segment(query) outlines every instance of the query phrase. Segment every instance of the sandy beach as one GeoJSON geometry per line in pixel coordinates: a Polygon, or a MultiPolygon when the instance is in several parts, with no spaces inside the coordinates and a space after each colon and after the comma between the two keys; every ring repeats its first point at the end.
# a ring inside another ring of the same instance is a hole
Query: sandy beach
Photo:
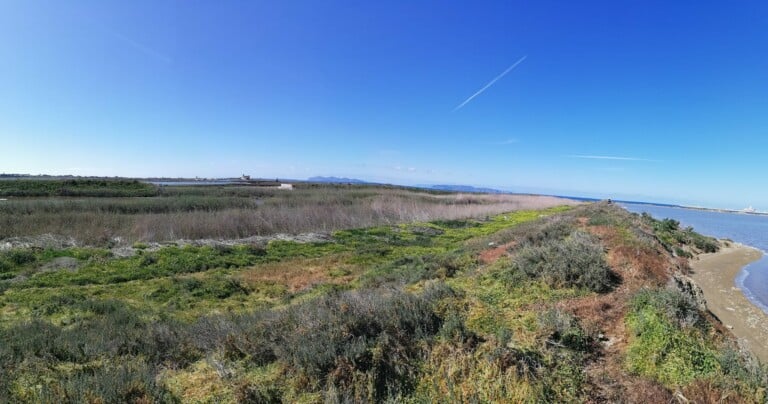
{"type": "Polygon", "coordinates": [[[761,258],[762,252],[756,249],[739,244],[734,244],[730,247],[724,247],[718,253],[703,254],[690,261],[694,274],[691,276],[703,291],[709,310],[717,316],[726,327],[730,329],[744,347],[750,349],[762,362],[768,362],[768,315],[759,308],[751,303],[735,284],[735,278],[744,266],[761,258]]]}

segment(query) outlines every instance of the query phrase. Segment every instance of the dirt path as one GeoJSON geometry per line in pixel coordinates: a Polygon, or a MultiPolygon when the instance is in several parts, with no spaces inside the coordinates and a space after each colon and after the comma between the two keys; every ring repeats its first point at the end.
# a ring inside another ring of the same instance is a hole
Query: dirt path
{"type": "Polygon", "coordinates": [[[763,253],[753,248],[738,244],[729,247],[723,248],[717,253],[704,254],[690,261],[694,273],[691,277],[702,289],[710,311],[716,315],[726,327],[730,329],[744,347],[749,348],[762,362],[768,362],[768,315],[749,301],[735,285],[735,278],[744,266],[761,258],[763,253]]]}
{"type": "Polygon", "coordinates": [[[508,254],[508,249],[518,244],[514,241],[512,241],[486,250],[481,253],[479,257],[480,261],[485,264],[490,264],[494,262],[500,258],[500,257],[508,254]]]}

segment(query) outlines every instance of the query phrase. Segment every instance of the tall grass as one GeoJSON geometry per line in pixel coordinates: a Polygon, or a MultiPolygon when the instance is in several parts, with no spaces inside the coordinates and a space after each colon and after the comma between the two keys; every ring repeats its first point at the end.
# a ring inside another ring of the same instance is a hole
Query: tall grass
{"type": "Polygon", "coordinates": [[[157,194],[157,186],[135,180],[80,179],[60,180],[40,180],[14,179],[0,181],[0,196],[88,196],[93,197],[126,196],[151,196],[157,194]]]}
{"type": "Polygon", "coordinates": [[[218,197],[202,195],[184,195],[176,197],[139,197],[117,198],[52,198],[10,199],[0,204],[0,215],[15,215],[19,216],[49,213],[59,214],[74,213],[133,214],[164,213],[198,211],[216,211],[235,208],[256,208],[262,201],[252,198],[226,196],[218,197]]]}
{"type": "Polygon", "coordinates": [[[434,194],[396,189],[359,188],[343,189],[316,188],[290,192],[238,187],[201,187],[197,189],[161,190],[164,196],[145,198],[14,199],[0,202],[0,238],[53,234],[73,238],[81,243],[101,245],[117,237],[127,244],[138,241],[163,241],[179,239],[234,238],[281,233],[321,232],[378,225],[442,219],[478,218],[521,209],[539,209],[563,204],[568,201],[556,198],[519,195],[484,195],[434,194]]]}

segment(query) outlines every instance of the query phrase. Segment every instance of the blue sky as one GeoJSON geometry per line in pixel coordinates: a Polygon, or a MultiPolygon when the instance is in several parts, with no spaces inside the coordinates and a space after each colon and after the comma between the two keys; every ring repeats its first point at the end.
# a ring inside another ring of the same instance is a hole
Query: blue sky
{"type": "Polygon", "coordinates": [[[763,187],[768,136],[768,2],[662,1],[501,1],[497,2],[221,1],[46,2],[10,0],[0,4],[0,172],[125,176],[252,176],[302,178],[317,175],[334,175],[405,184],[464,183],[527,192],[560,193],[739,208],[749,205],[768,210],[768,187],[763,187]],[[523,57],[521,63],[457,110],[462,103],[523,57]]]}

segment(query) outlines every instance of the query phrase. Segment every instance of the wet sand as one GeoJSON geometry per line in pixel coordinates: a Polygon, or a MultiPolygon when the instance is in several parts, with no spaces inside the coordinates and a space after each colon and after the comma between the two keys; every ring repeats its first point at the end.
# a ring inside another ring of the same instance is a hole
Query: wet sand
{"type": "Polygon", "coordinates": [[[750,350],[763,362],[768,362],[768,315],[758,307],[752,304],[735,284],[735,278],[744,266],[761,258],[763,253],[756,249],[739,244],[734,244],[730,247],[724,247],[718,253],[704,254],[700,255],[690,261],[694,273],[691,277],[702,289],[708,307],[739,340],[742,346],[750,350]]]}

